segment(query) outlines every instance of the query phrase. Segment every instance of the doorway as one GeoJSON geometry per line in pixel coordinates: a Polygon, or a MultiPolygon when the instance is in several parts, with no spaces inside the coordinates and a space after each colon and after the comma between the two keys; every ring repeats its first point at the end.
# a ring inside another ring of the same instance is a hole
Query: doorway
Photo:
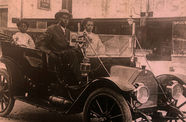
{"type": "Polygon", "coordinates": [[[0,28],[3,27],[7,27],[8,19],[8,9],[6,8],[0,8],[0,28]]]}

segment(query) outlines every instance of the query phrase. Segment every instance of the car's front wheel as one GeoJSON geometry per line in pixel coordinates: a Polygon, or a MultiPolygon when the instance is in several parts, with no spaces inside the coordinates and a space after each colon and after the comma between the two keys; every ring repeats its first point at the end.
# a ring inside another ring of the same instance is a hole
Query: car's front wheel
{"type": "Polygon", "coordinates": [[[13,108],[15,100],[14,99],[12,96],[10,89],[10,84],[11,86],[10,79],[9,75],[6,69],[0,69],[0,116],[5,116],[9,114],[13,108]]]}
{"type": "Polygon", "coordinates": [[[85,104],[83,112],[83,118],[84,122],[131,122],[132,120],[131,113],[128,105],[126,101],[122,95],[118,93],[111,89],[107,88],[101,88],[94,91],[94,92],[89,95],[85,104]]]}
{"type": "MultiPolygon", "coordinates": [[[[164,95],[166,92],[166,98],[159,97],[159,100],[164,100],[159,102],[161,103],[165,103],[161,108],[163,108],[162,114],[163,115],[159,116],[163,118],[165,122],[186,122],[186,97],[184,92],[186,91],[185,88],[185,82],[176,77],[172,75],[168,75],[166,76],[161,75],[156,78],[160,81],[162,87],[164,90],[164,95]]],[[[153,118],[153,122],[156,122],[158,118],[156,116],[153,118]]]]}
{"type": "Polygon", "coordinates": [[[186,100],[185,96],[181,96],[179,100],[176,100],[172,99],[171,107],[172,106],[178,111],[172,111],[174,110],[167,111],[166,118],[167,116],[168,120],[167,122],[186,122],[186,100]]]}

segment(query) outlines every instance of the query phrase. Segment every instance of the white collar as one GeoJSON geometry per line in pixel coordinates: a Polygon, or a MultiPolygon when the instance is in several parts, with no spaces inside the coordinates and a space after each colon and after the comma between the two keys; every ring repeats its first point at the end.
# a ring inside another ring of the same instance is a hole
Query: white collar
{"type": "Polygon", "coordinates": [[[91,32],[87,32],[85,29],[84,32],[89,35],[93,33],[91,32]]]}
{"type": "Polygon", "coordinates": [[[64,33],[65,33],[66,28],[65,28],[60,25],[60,26],[64,33]]]}

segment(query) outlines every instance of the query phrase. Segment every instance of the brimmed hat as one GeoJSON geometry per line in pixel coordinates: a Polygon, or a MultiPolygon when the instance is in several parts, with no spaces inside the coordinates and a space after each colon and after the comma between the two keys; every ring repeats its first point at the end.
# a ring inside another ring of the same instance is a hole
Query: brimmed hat
{"type": "Polygon", "coordinates": [[[28,28],[29,26],[28,22],[27,22],[23,20],[18,20],[16,24],[18,28],[22,23],[23,25],[23,23],[27,25],[28,28]]]}
{"type": "Polygon", "coordinates": [[[72,14],[66,9],[63,9],[59,11],[55,14],[55,19],[57,19],[63,15],[64,14],[68,15],[71,19],[72,18],[72,14]]]}

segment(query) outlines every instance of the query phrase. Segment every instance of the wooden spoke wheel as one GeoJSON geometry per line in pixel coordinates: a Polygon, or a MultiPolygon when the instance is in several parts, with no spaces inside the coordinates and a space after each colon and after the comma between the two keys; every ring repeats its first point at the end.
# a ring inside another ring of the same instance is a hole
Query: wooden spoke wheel
{"type": "Polygon", "coordinates": [[[10,81],[9,76],[7,70],[3,69],[0,69],[0,116],[5,116],[9,114],[13,108],[15,100],[13,98],[11,94],[10,87],[11,83],[10,85],[10,81]]]}
{"type": "Polygon", "coordinates": [[[132,120],[131,113],[127,103],[123,96],[112,90],[107,88],[102,88],[100,89],[99,89],[90,94],[89,97],[88,97],[84,107],[83,116],[84,122],[131,122],[132,120]]]}
{"type": "Polygon", "coordinates": [[[186,122],[186,99],[183,95],[178,102],[178,100],[172,100],[172,104],[176,109],[180,111],[181,112],[169,111],[168,111],[166,115],[167,121],[168,122],[186,122]]]}

